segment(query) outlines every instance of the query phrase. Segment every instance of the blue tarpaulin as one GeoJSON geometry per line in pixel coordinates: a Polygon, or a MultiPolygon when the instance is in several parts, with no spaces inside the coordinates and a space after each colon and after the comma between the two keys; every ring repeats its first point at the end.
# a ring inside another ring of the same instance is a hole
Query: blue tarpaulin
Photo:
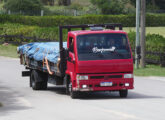
{"type": "MultiPolygon", "coordinates": [[[[24,54],[26,56],[30,58],[32,58],[37,61],[41,61],[46,57],[48,60],[49,61],[53,63],[57,63],[57,60],[60,54],[59,53],[59,42],[33,42],[35,43],[31,43],[23,45],[18,47],[18,50],[20,54],[24,54]]],[[[67,47],[67,43],[65,42],[63,42],[64,49],[65,48],[67,47]]]]}

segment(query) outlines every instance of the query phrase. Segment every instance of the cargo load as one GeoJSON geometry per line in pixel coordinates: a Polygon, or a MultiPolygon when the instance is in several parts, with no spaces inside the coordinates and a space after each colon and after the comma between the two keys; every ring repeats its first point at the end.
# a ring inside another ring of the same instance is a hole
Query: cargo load
{"type": "MultiPolygon", "coordinates": [[[[53,63],[57,63],[57,61],[60,55],[59,52],[59,42],[33,42],[35,43],[31,43],[19,46],[18,48],[18,52],[22,55],[23,55],[31,59],[33,59],[37,61],[43,61],[46,57],[48,61],[53,63]]],[[[63,42],[64,49],[65,48],[66,48],[67,43],[65,42],[63,42]]]]}

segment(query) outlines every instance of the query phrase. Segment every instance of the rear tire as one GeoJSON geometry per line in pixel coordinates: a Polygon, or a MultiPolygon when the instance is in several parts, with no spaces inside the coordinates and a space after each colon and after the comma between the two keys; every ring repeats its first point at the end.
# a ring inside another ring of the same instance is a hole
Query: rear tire
{"type": "Polygon", "coordinates": [[[48,78],[47,74],[44,73],[36,70],[32,70],[30,78],[30,83],[32,87],[33,90],[46,90],[47,88],[47,80],[48,78]]]}
{"type": "Polygon", "coordinates": [[[121,98],[126,98],[128,94],[128,90],[120,90],[119,93],[121,98]]]}

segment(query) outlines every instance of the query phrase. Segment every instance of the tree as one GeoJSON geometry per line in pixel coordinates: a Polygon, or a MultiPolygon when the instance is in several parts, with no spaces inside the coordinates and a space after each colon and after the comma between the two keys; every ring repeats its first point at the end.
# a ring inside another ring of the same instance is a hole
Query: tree
{"type": "Polygon", "coordinates": [[[103,14],[121,14],[124,9],[124,1],[122,0],[91,0],[91,3],[98,6],[98,7],[101,11],[103,14]]]}
{"type": "MultiPolygon", "coordinates": [[[[146,4],[147,6],[151,6],[152,4],[153,8],[157,8],[157,7],[163,10],[165,10],[165,0],[146,0],[146,4]]],[[[133,5],[135,6],[136,4],[136,0],[130,0],[133,5]]]]}
{"type": "Polygon", "coordinates": [[[53,6],[55,2],[55,0],[41,0],[44,5],[48,5],[53,6]]]}
{"type": "Polygon", "coordinates": [[[9,10],[13,12],[19,12],[30,15],[35,15],[39,13],[41,13],[39,12],[43,9],[43,5],[40,0],[9,0],[5,3],[4,8],[7,10],[9,10]]]}
{"type": "Polygon", "coordinates": [[[58,0],[58,4],[61,5],[67,6],[71,4],[71,0],[58,0]]]}
{"type": "Polygon", "coordinates": [[[165,0],[156,0],[155,2],[158,7],[163,10],[165,10],[165,0]]]}

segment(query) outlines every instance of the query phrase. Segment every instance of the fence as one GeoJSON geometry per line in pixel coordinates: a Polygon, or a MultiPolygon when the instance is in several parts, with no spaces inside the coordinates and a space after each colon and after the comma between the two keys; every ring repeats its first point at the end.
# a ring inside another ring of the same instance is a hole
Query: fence
{"type": "MultiPolygon", "coordinates": [[[[28,37],[21,35],[0,35],[0,44],[7,43],[9,43],[19,45],[25,44],[31,42],[49,42],[58,41],[56,40],[46,39],[38,38],[34,36],[35,37],[28,37]],[[16,42],[14,42],[14,39],[20,39],[16,42]]],[[[160,58],[159,60],[150,59],[146,58],[146,63],[153,64],[158,64],[162,66],[163,67],[165,67],[165,51],[164,53],[158,52],[153,52],[147,51],[146,53],[146,57],[147,55],[151,55],[156,56],[160,58]]],[[[132,50],[133,52],[135,51],[133,50],[132,50]]],[[[135,58],[134,59],[135,61],[135,58]]]]}

